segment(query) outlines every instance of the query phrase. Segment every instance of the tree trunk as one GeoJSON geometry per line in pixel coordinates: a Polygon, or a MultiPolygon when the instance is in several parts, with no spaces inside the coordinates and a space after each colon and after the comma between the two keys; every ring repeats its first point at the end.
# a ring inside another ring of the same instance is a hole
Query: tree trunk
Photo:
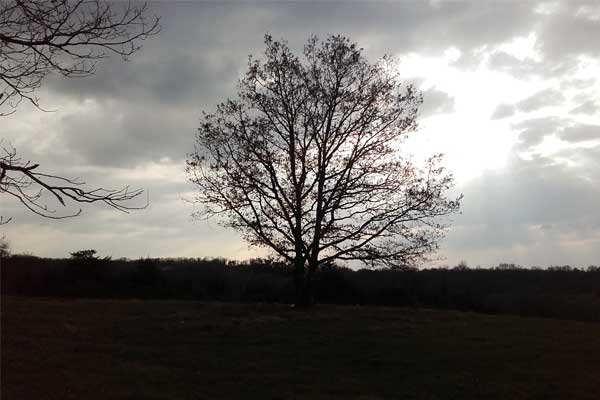
{"type": "Polygon", "coordinates": [[[296,257],[294,261],[294,269],[293,274],[295,290],[296,305],[300,305],[303,294],[302,294],[305,286],[306,274],[306,270],[305,263],[304,259],[300,257],[296,257]]]}
{"type": "Polygon", "coordinates": [[[313,280],[315,269],[312,265],[306,266],[304,260],[295,260],[294,276],[294,280],[296,292],[296,306],[301,307],[309,307],[315,304],[315,293],[313,280]]]}
{"type": "Polygon", "coordinates": [[[309,307],[315,305],[315,295],[314,278],[314,274],[316,270],[315,266],[309,264],[308,267],[303,266],[301,276],[299,273],[296,279],[296,294],[297,300],[296,305],[300,307],[309,307]]]}

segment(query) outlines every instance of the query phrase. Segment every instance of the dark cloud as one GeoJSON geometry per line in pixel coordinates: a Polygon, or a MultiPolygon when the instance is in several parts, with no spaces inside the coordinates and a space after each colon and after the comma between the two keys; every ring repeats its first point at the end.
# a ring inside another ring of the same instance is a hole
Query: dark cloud
{"type": "Polygon", "coordinates": [[[224,95],[229,95],[233,90],[237,81],[239,64],[245,62],[243,57],[237,59],[233,55],[204,53],[191,54],[191,49],[176,48],[172,51],[161,51],[124,63],[119,60],[111,59],[103,63],[95,75],[86,79],[68,79],[56,77],[48,82],[49,89],[81,101],[86,99],[126,101],[131,104],[152,102],[157,106],[178,106],[182,104],[195,103],[199,105],[207,104],[224,95]]]}
{"type": "Polygon", "coordinates": [[[590,182],[598,181],[600,178],[600,144],[594,147],[565,149],[560,152],[560,155],[568,159],[573,161],[578,165],[582,166],[578,172],[578,176],[586,179],[590,182]]]}
{"type": "Polygon", "coordinates": [[[518,79],[527,80],[537,78],[548,79],[555,78],[560,79],[564,76],[574,71],[581,62],[576,58],[567,58],[555,61],[551,61],[544,58],[540,61],[530,58],[520,59],[512,55],[502,51],[495,51],[487,58],[487,66],[492,69],[506,73],[518,79]]]}
{"type": "Polygon", "coordinates": [[[457,60],[456,60],[449,64],[462,70],[470,71],[474,71],[484,60],[485,56],[485,47],[476,49],[462,52],[457,60]]]}
{"type": "Polygon", "coordinates": [[[516,108],[514,105],[508,104],[500,104],[495,110],[492,114],[490,118],[493,119],[501,119],[509,117],[515,114],[516,108]]]}
{"type": "Polygon", "coordinates": [[[600,112],[600,104],[592,100],[589,100],[585,102],[574,108],[570,111],[570,114],[583,114],[592,115],[596,114],[600,112]]]}
{"type": "MultiPolygon", "coordinates": [[[[81,114],[64,116],[61,135],[57,141],[82,161],[97,165],[133,165],[166,157],[173,159],[184,157],[191,149],[190,145],[202,110],[212,110],[215,104],[235,95],[237,78],[245,72],[248,54],[260,56],[263,50],[263,36],[267,31],[274,36],[286,38],[298,51],[312,32],[319,35],[342,33],[364,46],[368,57],[374,60],[385,53],[400,54],[411,52],[438,54],[450,46],[455,46],[464,54],[475,52],[483,46],[491,46],[508,40],[515,35],[525,34],[533,16],[533,5],[514,3],[503,5],[485,2],[397,3],[315,3],[309,2],[273,3],[189,3],[173,5],[153,3],[154,11],[162,17],[163,27],[161,34],[145,42],[142,50],[127,62],[112,58],[101,61],[96,75],[85,79],[69,80],[57,77],[46,83],[57,104],[67,100],[92,101],[96,104],[94,115],[81,114]]],[[[435,88],[426,92],[422,115],[452,112],[454,108],[454,97],[435,88]]]]}
{"type": "Polygon", "coordinates": [[[597,80],[593,78],[587,79],[567,79],[562,81],[560,86],[561,90],[573,89],[580,90],[584,90],[593,87],[597,80]]]}
{"type": "Polygon", "coordinates": [[[594,14],[599,12],[600,8],[597,2],[585,1],[571,1],[559,2],[556,12],[547,17],[538,34],[539,38],[537,46],[549,62],[559,62],[575,57],[585,56],[596,57],[600,55],[600,42],[592,39],[600,36],[600,25],[594,14]]]}
{"type": "Polygon", "coordinates": [[[536,145],[540,144],[545,136],[557,133],[566,123],[563,119],[555,117],[542,117],[544,118],[530,119],[511,125],[512,129],[515,130],[520,131],[519,138],[519,149],[524,150],[536,145]]]}
{"type": "Polygon", "coordinates": [[[425,117],[435,114],[450,113],[454,111],[454,97],[445,92],[438,90],[435,88],[431,88],[423,93],[424,102],[420,109],[420,116],[425,117]]]}
{"type": "Polygon", "coordinates": [[[541,65],[542,64],[530,58],[528,58],[521,60],[514,56],[503,51],[495,51],[488,58],[487,65],[491,70],[506,72],[520,79],[527,79],[534,75],[539,74],[541,65]]]}
{"type": "MultiPolygon", "coordinates": [[[[310,34],[344,33],[364,46],[369,57],[375,59],[386,52],[397,54],[413,51],[438,53],[449,46],[456,46],[466,53],[485,44],[498,43],[508,39],[514,34],[525,31],[531,11],[531,5],[512,4],[507,6],[473,3],[393,3],[389,4],[365,3],[294,3],[244,4],[222,3],[177,3],[176,8],[155,4],[157,14],[162,15],[163,29],[160,35],[144,43],[144,48],[127,63],[117,59],[102,60],[96,75],[85,79],[68,80],[57,77],[48,82],[48,87],[55,97],[81,101],[92,100],[97,104],[93,116],[83,113],[65,116],[59,143],[85,162],[97,165],[134,165],[151,160],[183,158],[191,149],[192,140],[202,109],[211,110],[216,103],[235,95],[237,79],[245,71],[248,54],[260,55],[263,50],[262,40],[265,32],[288,39],[291,46],[300,49],[310,34]],[[434,27],[443,27],[443,33],[434,27]],[[234,25],[244,29],[231,29],[234,25]]],[[[435,89],[426,92],[422,115],[453,112],[453,96],[435,89]]]]}
{"type": "Polygon", "coordinates": [[[553,89],[545,89],[534,94],[517,103],[516,107],[519,111],[526,112],[531,112],[545,107],[559,105],[565,101],[565,97],[560,91],[553,89]]]}
{"type": "Polygon", "coordinates": [[[527,120],[511,125],[512,129],[519,131],[519,137],[518,150],[526,150],[541,143],[545,136],[555,135],[562,140],[573,143],[587,141],[591,141],[600,139],[600,125],[594,125],[577,123],[569,120],[555,117],[546,117],[527,120]]]}
{"type": "MultiPolygon", "coordinates": [[[[538,58],[528,57],[520,59],[506,52],[498,50],[492,52],[487,61],[490,68],[508,73],[520,79],[530,79],[534,77],[549,78],[561,78],[565,75],[574,72],[581,63],[581,56],[595,58],[600,55],[600,41],[591,39],[600,36],[600,25],[597,17],[600,7],[597,2],[587,1],[566,0],[551,3],[547,2],[529,3],[536,12],[530,15],[530,24],[527,32],[521,37],[532,33],[536,36],[535,48],[538,58]]],[[[582,80],[577,81],[569,80],[570,84],[577,84],[584,85],[586,81],[582,80]]]]}
{"type": "Polygon", "coordinates": [[[600,125],[578,124],[564,128],[559,131],[559,135],[560,139],[571,142],[576,142],[596,140],[600,140],[600,125]]]}
{"type": "Polygon", "coordinates": [[[525,33],[530,25],[533,12],[533,5],[514,2],[505,4],[499,4],[491,2],[395,2],[391,3],[359,2],[344,3],[336,2],[315,3],[311,2],[293,2],[289,3],[279,3],[271,9],[275,12],[271,30],[275,33],[288,33],[284,36],[298,38],[298,31],[304,37],[308,31],[320,34],[342,32],[358,39],[367,38],[367,45],[399,53],[409,51],[429,52],[442,50],[450,46],[455,46],[464,52],[486,45],[500,43],[517,34],[525,33]]]}
{"type": "Polygon", "coordinates": [[[183,160],[186,154],[193,150],[194,134],[199,120],[193,117],[194,111],[187,108],[167,108],[147,109],[141,105],[133,106],[129,105],[127,112],[120,112],[123,103],[118,103],[99,103],[85,111],[69,114],[62,118],[63,131],[56,141],[85,164],[107,166],[132,167],[151,161],[157,162],[164,158],[175,160],[183,160]]]}
{"type": "Polygon", "coordinates": [[[564,224],[585,219],[597,212],[597,200],[600,196],[599,176],[595,176],[595,182],[575,178],[569,167],[557,162],[553,158],[538,156],[530,160],[525,160],[515,156],[504,171],[489,172],[474,180],[470,185],[471,189],[465,192],[465,200],[470,197],[473,204],[469,207],[465,207],[465,221],[472,223],[484,220],[491,226],[499,224],[564,224]],[[499,206],[491,213],[490,210],[495,205],[499,206]]]}
{"type": "Polygon", "coordinates": [[[48,83],[53,90],[84,98],[106,96],[134,100],[143,96],[147,99],[179,102],[194,99],[212,101],[221,94],[228,94],[238,75],[245,67],[247,54],[261,54],[263,36],[267,31],[274,36],[285,38],[299,51],[309,35],[345,34],[366,48],[367,56],[378,59],[383,53],[401,54],[411,52],[438,54],[452,45],[466,54],[484,46],[492,46],[527,32],[533,13],[533,4],[512,3],[500,4],[489,2],[444,2],[438,3],[416,2],[381,3],[361,2],[341,3],[337,2],[219,3],[179,2],[176,6],[157,3],[153,4],[156,13],[162,16],[163,29],[161,34],[146,42],[142,51],[136,54],[127,64],[118,59],[109,59],[102,62],[95,77],[79,80],[55,79],[48,83]]]}
{"type": "MultiPolygon", "coordinates": [[[[446,245],[456,259],[460,259],[460,254],[470,254],[478,264],[485,260],[494,259],[498,262],[512,260],[531,265],[537,263],[569,263],[573,265],[587,265],[600,257],[600,247],[587,254],[578,254],[573,246],[580,241],[593,240],[600,241],[600,215],[597,211],[597,204],[600,197],[600,172],[593,175],[582,173],[589,170],[590,165],[585,163],[575,169],[556,162],[552,158],[536,157],[528,161],[514,156],[505,169],[495,172],[489,172],[470,182],[461,189],[465,196],[462,215],[457,218],[456,225],[446,245]]],[[[587,150],[600,159],[600,147],[587,150]]]]}

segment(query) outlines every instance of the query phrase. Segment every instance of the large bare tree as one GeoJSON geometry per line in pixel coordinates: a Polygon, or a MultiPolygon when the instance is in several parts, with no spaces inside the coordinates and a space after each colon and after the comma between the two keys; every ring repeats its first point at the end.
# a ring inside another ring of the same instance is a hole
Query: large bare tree
{"type": "Polygon", "coordinates": [[[200,188],[195,199],[201,206],[196,215],[200,217],[221,217],[221,223],[239,230],[250,244],[269,248],[276,254],[294,265],[296,286],[300,303],[312,303],[312,278],[320,265],[338,260],[361,261],[371,266],[397,267],[417,264],[435,251],[449,221],[439,219],[458,210],[460,199],[448,199],[445,194],[453,185],[452,177],[440,165],[441,155],[431,156],[420,169],[399,154],[399,150],[406,136],[415,130],[417,113],[423,97],[411,86],[402,86],[393,60],[387,56],[375,64],[368,63],[358,46],[342,36],[331,36],[322,42],[312,36],[304,48],[302,59],[296,56],[284,41],[277,41],[266,35],[265,61],[250,58],[248,72],[240,81],[238,98],[219,104],[214,113],[205,114],[197,135],[197,147],[188,160],[189,179],[200,188]]]}
{"type": "MultiPolygon", "coordinates": [[[[27,101],[39,108],[44,108],[34,93],[49,74],[57,73],[67,77],[83,77],[93,74],[99,60],[111,54],[116,54],[126,59],[140,48],[140,42],[160,30],[159,17],[149,17],[146,4],[137,2],[112,2],[96,0],[2,0],[0,4],[0,117],[15,112],[22,101],[27,101]]],[[[137,207],[128,205],[130,200],[140,195],[142,191],[129,189],[107,190],[100,188],[86,189],[81,181],[51,174],[40,172],[38,164],[21,159],[15,148],[3,142],[0,158],[0,195],[14,197],[34,213],[51,218],[63,218],[78,215],[81,211],[58,213],[46,203],[44,193],[55,199],[62,207],[66,205],[65,200],[80,202],[103,202],[123,212],[137,207]]],[[[0,223],[9,221],[0,217],[0,223]]]]}

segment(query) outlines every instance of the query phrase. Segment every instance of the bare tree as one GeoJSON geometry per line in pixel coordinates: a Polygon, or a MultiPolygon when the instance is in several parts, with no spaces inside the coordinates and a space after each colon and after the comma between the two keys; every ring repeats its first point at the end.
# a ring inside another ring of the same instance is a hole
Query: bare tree
{"type": "MultiPolygon", "coordinates": [[[[57,214],[55,209],[49,208],[46,201],[44,201],[44,195],[52,197],[62,206],[66,206],[65,199],[80,203],[87,203],[102,202],[115,209],[125,212],[130,210],[144,208],[145,206],[134,206],[128,205],[129,201],[137,197],[143,193],[143,189],[131,189],[127,186],[123,188],[115,190],[101,188],[89,189],[81,188],[86,183],[75,179],[71,179],[55,175],[38,172],[39,164],[34,164],[29,161],[25,162],[18,157],[14,149],[10,150],[6,148],[1,149],[4,153],[0,156],[0,193],[13,197],[30,211],[45,218],[60,219],[81,215],[81,208],[75,212],[64,214],[57,214]]],[[[0,224],[8,223],[11,218],[5,219],[0,215],[0,224]]]]}
{"type": "Polygon", "coordinates": [[[96,0],[12,0],[0,2],[0,80],[2,84],[0,95],[0,107],[6,105],[14,109],[24,98],[39,107],[39,101],[34,95],[35,90],[39,88],[43,80],[51,73],[59,73],[67,77],[83,77],[94,73],[97,61],[111,54],[117,54],[126,59],[140,48],[139,41],[159,32],[159,18],[148,19],[146,4],[118,3],[96,0]]]}
{"type": "MultiPolygon", "coordinates": [[[[96,0],[9,0],[0,2],[0,117],[14,112],[24,99],[40,109],[40,101],[34,94],[48,74],[57,73],[67,77],[83,77],[93,74],[99,60],[111,54],[119,55],[125,59],[140,48],[140,41],[159,32],[159,17],[148,18],[146,3],[111,2],[96,0]]],[[[65,199],[81,203],[103,202],[123,212],[137,207],[126,206],[128,201],[140,195],[143,191],[124,188],[117,190],[85,189],[80,181],[38,171],[39,164],[21,160],[13,146],[3,147],[0,157],[0,194],[16,197],[27,208],[37,214],[51,218],[63,218],[79,215],[80,211],[58,214],[43,201],[43,191],[49,192],[61,206],[65,206],[65,199]]],[[[9,221],[0,217],[0,224],[9,221]]]]}
{"type": "Polygon", "coordinates": [[[267,35],[264,62],[250,58],[248,71],[239,86],[239,98],[219,104],[215,113],[206,114],[198,131],[196,151],[189,156],[188,167],[189,179],[200,188],[195,200],[201,207],[196,217],[220,217],[221,224],[237,229],[251,245],[264,246],[294,265],[298,301],[302,304],[312,303],[312,279],[319,266],[336,260],[361,261],[371,266],[395,267],[418,264],[435,250],[447,227],[440,218],[458,210],[460,198],[449,200],[444,195],[453,185],[452,177],[440,165],[441,155],[435,155],[421,168],[401,157],[398,150],[406,136],[416,128],[417,109],[423,100],[411,85],[402,90],[393,60],[386,56],[376,64],[368,63],[358,46],[342,36],[332,36],[321,42],[312,36],[304,48],[303,60],[293,54],[285,42],[274,40],[267,35]]]}
{"type": "Polygon", "coordinates": [[[4,235],[3,235],[1,236],[0,237],[0,263],[1,265],[1,260],[10,256],[10,247],[9,243],[4,235]]]}

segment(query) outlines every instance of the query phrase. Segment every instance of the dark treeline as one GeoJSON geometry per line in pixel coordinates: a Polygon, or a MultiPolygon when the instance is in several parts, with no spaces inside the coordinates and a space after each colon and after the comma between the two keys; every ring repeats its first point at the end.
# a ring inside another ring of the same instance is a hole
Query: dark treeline
{"type": "MultiPolygon", "coordinates": [[[[317,274],[315,288],[317,302],[324,303],[445,308],[492,313],[499,313],[595,321],[600,321],[600,269],[591,267],[584,271],[567,267],[557,267],[545,270],[521,268],[505,264],[493,269],[472,269],[466,268],[411,270],[353,270],[327,265],[317,274]]],[[[81,254],[70,259],[50,259],[27,256],[13,256],[1,260],[1,289],[3,295],[102,298],[174,299],[233,302],[269,302],[294,303],[295,293],[291,269],[285,265],[261,259],[240,263],[217,259],[167,259],[109,260],[81,254]]]]}

